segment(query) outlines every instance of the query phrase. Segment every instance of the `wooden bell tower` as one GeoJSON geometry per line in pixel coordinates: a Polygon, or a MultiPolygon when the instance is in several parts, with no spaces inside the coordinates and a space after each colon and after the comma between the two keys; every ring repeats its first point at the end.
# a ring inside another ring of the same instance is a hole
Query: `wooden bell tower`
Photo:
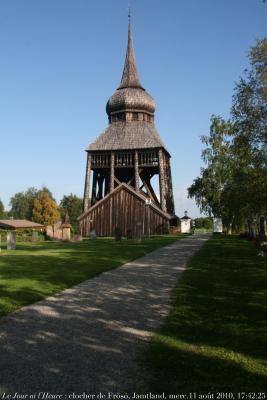
{"type": "Polygon", "coordinates": [[[145,90],[141,85],[135,61],[130,19],[129,18],[128,33],[128,42],[123,73],[120,85],[108,101],[106,106],[109,122],[108,126],[87,149],[87,162],[84,195],[84,213],[79,217],[82,234],[87,236],[91,229],[96,229],[99,236],[112,236],[116,225],[121,227],[123,235],[129,229],[135,230],[135,224],[142,224],[144,234],[149,222],[149,233],[164,233],[168,231],[169,224],[175,216],[170,161],[170,155],[160,137],[154,125],[155,101],[145,90]],[[155,192],[151,181],[154,176],[158,176],[159,184],[159,197],[155,192]],[[120,207],[119,214],[113,207],[120,207]],[[147,217],[148,211],[150,218],[147,217]]]}

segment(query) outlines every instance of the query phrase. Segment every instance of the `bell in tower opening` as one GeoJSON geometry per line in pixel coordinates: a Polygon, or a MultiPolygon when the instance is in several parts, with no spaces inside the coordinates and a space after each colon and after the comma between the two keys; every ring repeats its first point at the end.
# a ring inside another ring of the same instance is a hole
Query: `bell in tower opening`
{"type": "Polygon", "coordinates": [[[97,137],[87,150],[87,162],[84,193],[83,213],[79,218],[81,235],[88,236],[93,229],[98,236],[113,236],[116,228],[123,236],[144,234],[163,234],[168,233],[170,225],[175,218],[170,161],[170,155],[159,135],[154,125],[155,101],[146,91],[141,84],[136,66],[134,52],[130,18],[129,17],[128,32],[128,41],[125,61],[121,83],[115,92],[109,99],[106,106],[109,124],[105,131],[97,137]],[[159,197],[156,195],[151,178],[158,176],[159,197]]]}

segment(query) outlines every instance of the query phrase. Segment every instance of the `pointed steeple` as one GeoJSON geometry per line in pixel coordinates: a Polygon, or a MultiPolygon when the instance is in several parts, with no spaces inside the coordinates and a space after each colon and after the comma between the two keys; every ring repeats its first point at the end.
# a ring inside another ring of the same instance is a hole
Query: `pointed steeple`
{"type": "Polygon", "coordinates": [[[129,13],[128,32],[128,42],[125,61],[123,73],[120,85],[118,88],[119,89],[131,87],[144,89],[141,84],[140,81],[135,61],[135,57],[134,52],[132,35],[131,24],[130,14],[129,13]]]}

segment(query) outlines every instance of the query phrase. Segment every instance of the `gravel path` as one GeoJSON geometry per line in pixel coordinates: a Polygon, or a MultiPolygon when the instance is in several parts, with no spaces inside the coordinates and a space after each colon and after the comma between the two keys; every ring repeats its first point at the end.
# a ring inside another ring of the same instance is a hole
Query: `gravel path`
{"type": "MultiPolygon", "coordinates": [[[[159,328],[163,318],[167,313],[170,293],[190,257],[200,248],[208,236],[202,235],[187,238],[157,250],[141,258],[73,287],[45,300],[24,308],[0,320],[0,400],[3,393],[20,393],[32,394],[40,392],[57,393],[95,393],[140,392],[144,387],[144,383],[147,372],[141,361],[144,347],[150,334],[159,328]]],[[[38,397],[48,400],[49,397],[38,397]]]]}

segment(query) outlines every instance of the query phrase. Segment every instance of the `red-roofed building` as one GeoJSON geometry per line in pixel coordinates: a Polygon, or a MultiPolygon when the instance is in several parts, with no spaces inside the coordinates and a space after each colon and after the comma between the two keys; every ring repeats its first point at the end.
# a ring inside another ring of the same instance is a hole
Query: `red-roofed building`
{"type": "Polygon", "coordinates": [[[27,229],[36,230],[44,230],[45,228],[45,226],[41,224],[26,220],[19,219],[19,220],[12,219],[8,219],[6,220],[0,220],[0,229],[15,230],[23,230],[27,229]]]}

